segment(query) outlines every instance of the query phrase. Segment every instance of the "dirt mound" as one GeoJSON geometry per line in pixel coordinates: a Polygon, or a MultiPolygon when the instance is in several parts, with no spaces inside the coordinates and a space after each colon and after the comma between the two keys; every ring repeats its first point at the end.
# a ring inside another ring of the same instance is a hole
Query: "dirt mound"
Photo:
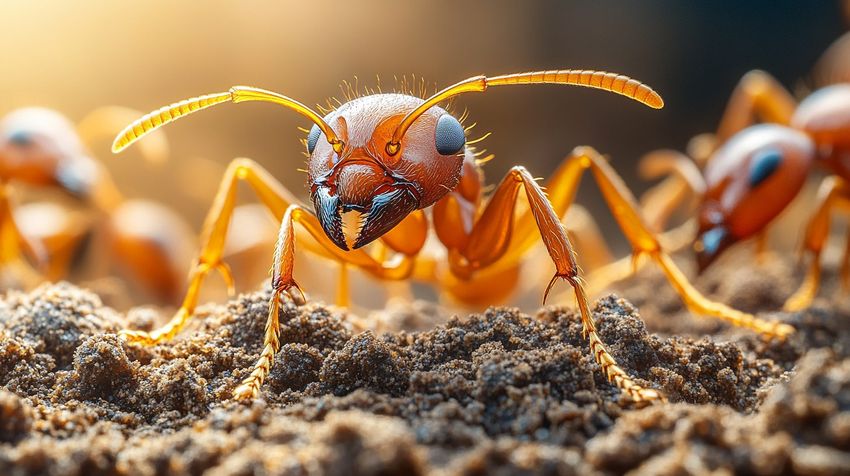
{"type": "MultiPolygon", "coordinates": [[[[0,404],[0,474],[283,474],[313,472],[336,474],[513,473],[573,474],[639,472],[699,472],[723,469],[761,474],[850,472],[850,328],[847,310],[823,301],[807,313],[766,315],[792,323],[801,331],[788,342],[769,342],[749,333],[689,317],[684,310],[665,304],[662,290],[650,311],[666,313],[645,320],[629,302],[612,294],[597,301],[594,311],[601,336],[620,365],[645,385],[664,391],[671,404],[635,409],[604,377],[588,352],[575,311],[551,306],[530,316],[511,308],[492,308],[483,313],[451,318],[430,330],[377,333],[364,329],[339,311],[318,304],[286,305],[281,312],[282,347],[260,399],[247,406],[230,401],[230,393],[248,374],[260,351],[269,292],[247,294],[225,305],[204,307],[190,328],[172,342],[148,348],[127,345],[113,334],[127,322],[152,325],[145,311],[126,318],[101,306],[96,296],[66,284],[44,286],[29,294],[12,293],[0,305],[0,404]]],[[[650,269],[638,280],[623,284],[621,291],[639,301],[649,287],[662,288],[650,269]]],[[[773,293],[773,288],[758,284],[777,277],[763,272],[753,284],[754,293],[773,293]]],[[[430,316],[417,320],[413,306],[403,311],[405,321],[433,320],[433,307],[421,306],[430,316]]]]}

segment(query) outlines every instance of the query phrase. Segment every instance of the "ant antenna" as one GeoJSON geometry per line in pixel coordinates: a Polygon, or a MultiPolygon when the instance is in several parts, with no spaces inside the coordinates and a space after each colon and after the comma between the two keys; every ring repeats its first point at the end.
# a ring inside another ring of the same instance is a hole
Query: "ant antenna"
{"type": "Polygon", "coordinates": [[[345,144],[336,135],[330,126],[314,111],[302,103],[281,94],[266,90],[245,86],[234,86],[227,92],[210,94],[192,98],[177,102],[159,109],[144,116],[127,126],[115,139],[112,146],[113,153],[118,153],[149,133],[167,124],[192,113],[226,102],[238,103],[248,101],[259,101],[276,103],[298,112],[309,119],[317,125],[325,135],[335,152],[341,153],[345,144]]]}
{"type": "Polygon", "coordinates": [[[656,109],[662,108],[664,104],[661,96],[648,86],[627,76],[609,72],[589,70],[552,70],[511,74],[491,77],[479,76],[466,79],[436,93],[402,119],[396,128],[391,139],[387,144],[386,151],[391,156],[399,152],[401,139],[415,120],[431,107],[451,97],[468,92],[483,92],[490,86],[536,84],[553,84],[572,85],[600,89],[622,95],[656,109]]]}

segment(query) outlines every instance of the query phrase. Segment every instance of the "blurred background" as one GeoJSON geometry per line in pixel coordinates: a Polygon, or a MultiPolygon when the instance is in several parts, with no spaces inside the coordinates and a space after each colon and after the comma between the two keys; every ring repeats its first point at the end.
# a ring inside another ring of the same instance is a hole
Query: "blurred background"
{"type": "MultiPolygon", "coordinates": [[[[442,87],[469,76],[557,68],[603,69],[626,74],[646,82],[662,94],[667,106],[658,112],[617,96],[583,89],[546,86],[501,89],[459,98],[457,108],[468,108],[477,133],[494,132],[481,145],[497,157],[485,167],[490,181],[495,182],[514,164],[524,164],[537,176],[547,176],[571,148],[586,143],[611,156],[611,162],[637,193],[649,186],[635,178],[636,159],[657,147],[682,149],[692,135],[713,130],[736,82],[748,69],[765,69],[800,96],[813,86],[812,68],[827,46],[848,28],[838,1],[801,2],[776,0],[696,2],[645,0],[640,2],[574,1],[401,2],[385,0],[355,2],[309,1],[176,2],[165,0],[138,2],[8,0],[0,3],[0,44],[4,74],[0,75],[0,115],[21,106],[39,105],[58,109],[75,122],[100,105],[122,105],[148,112],[173,101],[242,84],[273,89],[312,105],[338,94],[340,81],[358,78],[361,85],[374,86],[378,75],[385,88],[403,75],[426,78],[428,85],[442,87]]],[[[94,146],[94,154],[105,163],[123,192],[132,197],[152,198],[174,207],[198,231],[226,163],[235,157],[251,157],[266,166],[290,189],[303,196],[305,176],[296,170],[303,165],[300,127],[310,127],[300,116],[262,103],[221,107],[166,128],[171,147],[170,161],[158,167],[142,162],[136,150],[112,157],[108,139],[94,146]]],[[[591,182],[586,179],[578,200],[599,217],[603,230],[611,230],[614,223],[591,182]]],[[[625,243],[614,234],[614,248],[625,252],[625,243]]]]}

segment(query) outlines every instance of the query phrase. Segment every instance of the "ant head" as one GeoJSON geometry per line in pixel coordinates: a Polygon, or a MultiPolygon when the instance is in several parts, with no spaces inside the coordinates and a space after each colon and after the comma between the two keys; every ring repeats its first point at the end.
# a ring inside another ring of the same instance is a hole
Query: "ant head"
{"type": "Polygon", "coordinates": [[[763,124],[750,127],[734,136],[711,156],[705,170],[707,190],[698,210],[699,227],[698,238],[694,245],[699,269],[704,270],[730,245],[759,233],[779,214],[798,193],[805,181],[815,155],[815,146],[808,136],[791,128],[770,124],[763,124]]]}
{"type": "Polygon", "coordinates": [[[306,142],[310,158],[308,170],[310,191],[318,217],[327,235],[342,249],[349,249],[341,214],[349,212],[359,214],[361,224],[351,246],[358,249],[389,231],[414,210],[430,206],[455,187],[458,183],[465,152],[465,131],[458,120],[439,106],[429,107],[407,130],[392,154],[388,147],[398,126],[406,115],[424,103],[423,99],[401,94],[377,94],[352,100],[326,116],[324,120],[334,131],[344,145],[340,153],[335,150],[318,125],[312,127],[306,142]]]}
{"type": "Polygon", "coordinates": [[[56,111],[43,108],[23,108],[9,113],[0,123],[0,175],[4,179],[13,179],[38,184],[53,183],[61,166],[76,158],[85,156],[84,148],[71,122],[56,111]]]}

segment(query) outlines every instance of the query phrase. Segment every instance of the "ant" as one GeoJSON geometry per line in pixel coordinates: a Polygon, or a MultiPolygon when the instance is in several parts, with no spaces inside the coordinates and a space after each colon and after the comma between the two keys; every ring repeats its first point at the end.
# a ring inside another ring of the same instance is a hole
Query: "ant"
{"type": "Polygon", "coordinates": [[[309,193],[315,212],[297,204],[296,197],[256,162],[238,158],[230,164],[204,226],[201,252],[195,264],[184,305],[167,324],[151,332],[124,330],[121,335],[129,342],[151,345],[175,337],[194,312],[203,280],[213,269],[229,274],[222,258],[223,241],[234,206],[237,181],[245,180],[281,223],[274,254],[269,308],[263,349],[251,374],[234,390],[234,398],[244,400],[256,397],[279,348],[279,306],[284,295],[298,304],[306,301],[293,276],[296,222],[312,237],[299,241],[323,257],[361,269],[381,279],[398,280],[412,277],[434,283],[461,300],[501,295],[516,286],[519,264],[540,236],[557,271],[544,292],[544,302],[555,282],[564,279],[575,292],[583,330],[593,355],[606,377],[636,402],[663,401],[661,392],[640,386],[614,361],[597,333],[572,246],[561,220],[572,203],[582,172],[589,169],[636,253],[652,256],[690,307],[700,313],[715,316],[772,336],[784,337],[794,331],[790,326],[765,321],[707,299],[694,289],[644,224],[629,190],[603,157],[590,147],[575,148],[546,184],[547,194],[524,166],[514,166],[487,199],[483,199],[484,176],[460,120],[437,104],[459,95],[507,85],[553,84],[583,86],[617,93],[656,109],[663,107],[663,99],[647,85],[622,75],[600,71],[556,70],[468,78],[423,99],[406,94],[380,92],[352,99],[322,117],[304,104],[276,92],[238,85],[228,91],[187,99],[159,109],[133,122],[114,140],[113,151],[117,153],[150,132],[181,117],[222,103],[254,101],[273,102],[299,113],[314,123],[307,136],[309,193]],[[447,253],[440,254],[425,246],[430,226],[447,253]]]}
{"type": "MultiPolygon", "coordinates": [[[[100,260],[113,262],[163,302],[174,301],[184,278],[183,262],[188,262],[189,227],[169,209],[148,201],[124,199],[106,169],[89,152],[85,145],[105,133],[111,134],[139,114],[135,111],[114,107],[101,108],[91,113],[76,127],[65,117],[53,109],[31,107],[13,110],[0,121],[0,234],[3,238],[0,247],[0,264],[10,268],[18,281],[29,288],[43,281],[60,279],[72,271],[86,242],[100,260]],[[60,191],[87,210],[83,212],[51,202],[15,204],[9,189],[18,184],[60,191]],[[35,266],[28,263],[23,256],[28,256],[35,266]]],[[[144,157],[153,162],[161,162],[167,156],[167,143],[161,134],[142,149],[144,157]]]]}
{"type": "MultiPolygon", "coordinates": [[[[850,57],[850,32],[846,32],[832,43],[821,56],[815,65],[813,74],[812,74],[814,82],[817,86],[823,86],[845,82],[850,82],[850,57]]],[[[845,24],[850,26],[850,0],[844,0],[841,4],[841,8],[845,24]]]]}
{"type": "MultiPolygon", "coordinates": [[[[685,155],[674,151],[660,151],[644,157],[641,166],[657,175],[665,171],[674,174],[659,185],[653,196],[658,228],[663,225],[671,211],[688,195],[682,190],[689,189],[700,198],[697,210],[697,238],[691,239],[699,270],[703,271],[729,247],[748,238],[757,237],[760,255],[766,247],[766,228],[798,195],[810,173],[818,167],[830,173],[821,183],[814,211],[805,228],[800,254],[810,254],[809,269],[798,289],[786,301],[783,307],[786,311],[799,311],[810,306],[820,285],[821,265],[820,256],[828,237],[832,212],[850,209],[850,84],[846,83],[823,87],[811,94],[798,105],[790,93],[774,78],[767,73],[757,70],[746,73],[733,92],[715,135],[697,136],[688,147],[694,162],[685,155]]],[[[839,272],[846,286],[850,283],[850,239],[839,272]]]]}

